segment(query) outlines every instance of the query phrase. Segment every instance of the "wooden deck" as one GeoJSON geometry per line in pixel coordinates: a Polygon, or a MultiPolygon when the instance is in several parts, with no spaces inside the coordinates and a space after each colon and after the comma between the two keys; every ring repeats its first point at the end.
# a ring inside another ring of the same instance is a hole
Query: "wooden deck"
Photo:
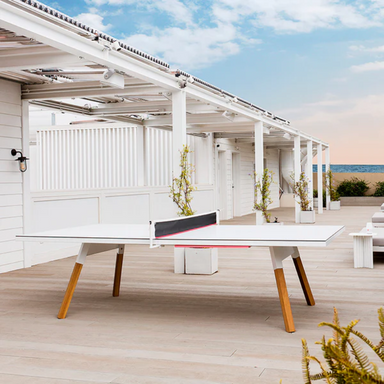
{"type": "MultiPolygon", "coordinates": [[[[324,333],[331,338],[331,331],[316,326],[321,321],[331,321],[334,306],[338,308],[343,325],[356,317],[362,320],[357,328],[374,340],[378,341],[377,309],[384,304],[384,258],[375,257],[375,269],[353,269],[352,239],[347,234],[359,230],[379,208],[373,207],[342,207],[341,211],[327,211],[317,217],[317,224],[346,224],[346,231],[326,249],[301,249],[301,255],[316,302],[314,307],[307,306],[291,258],[283,262],[297,332],[289,335],[285,331],[268,249],[264,248],[219,250],[219,273],[211,276],[173,275],[173,250],[169,248],[151,250],[146,246],[133,246],[126,249],[120,297],[112,298],[115,253],[107,253],[90,257],[84,267],[67,318],[59,321],[56,317],[74,262],[74,257],[0,275],[0,383],[13,384],[75,384],[98,383],[141,384],[278,383],[281,378],[284,384],[302,383],[301,366],[301,338],[307,338],[311,353],[321,357],[321,351],[315,343],[324,333]]],[[[292,224],[293,209],[277,209],[272,213],[287,224],[292,224]]],[[[254,214],[229,223],[254,224],[254,214]]]]}

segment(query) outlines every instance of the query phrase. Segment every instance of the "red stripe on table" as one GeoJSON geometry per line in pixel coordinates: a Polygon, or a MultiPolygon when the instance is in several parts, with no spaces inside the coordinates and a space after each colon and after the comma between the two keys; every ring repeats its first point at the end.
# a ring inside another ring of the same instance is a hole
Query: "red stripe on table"
{"type": "Polygon", "coordinates": [[[250,248],[250,246],[234,245],[174,245],[174,247],[189,248],[250,248]]]}

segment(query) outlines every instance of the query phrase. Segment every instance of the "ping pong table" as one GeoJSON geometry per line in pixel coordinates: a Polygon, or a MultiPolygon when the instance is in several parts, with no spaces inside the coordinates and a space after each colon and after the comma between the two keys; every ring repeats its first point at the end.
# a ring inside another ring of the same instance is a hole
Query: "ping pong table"
{"type": "Polygon", "coordinates": [[[16,235],[20,239],[26,241],[76,242],[82,243],[58,315],[58,319],[65,319],[83,266],[87,256],[109,250],[118,249],[116,261],[112,296],[119,296],[125,245],[136,244],[145,244],[153,248],[161,246],[215,248],[234,248],[269,247],[286,331],[294,333],[295,329],[282,263],[288,256],[292,257],[307,304],[311,306],[316,305],[300,256],[298,247],[325,247],[344,231],[344,226],[295,226],[218,225],[218,212],[210,212],[204,214],[181,218],[151,222],[147,225],[99,224],[30,234],[16,235]]]}

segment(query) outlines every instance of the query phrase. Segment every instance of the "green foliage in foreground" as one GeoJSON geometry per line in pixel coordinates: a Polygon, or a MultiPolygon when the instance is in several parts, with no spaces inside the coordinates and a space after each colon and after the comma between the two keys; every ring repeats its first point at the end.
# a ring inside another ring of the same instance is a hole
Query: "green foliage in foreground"
{"type": "Polygon", "coordinates": [[[306,340],[302,338],[303,352],[303,358],[302,360],[304,380],[305,384],[310,384],[316,380],[322,380],[329,384],[356,384],[360,383],[369,384],[384,384],[384,378],[380,375],[378,367],[374,363],[370,362],[362,347],[351,335],[356,336],[372,349],[371,350],[384,362],[384,308],[379,308],[378,313],[381,338],[379,343],[375,344],[362,334],[354,329],[359,320],[354,320],[344,328],[340,326],[337,310],[334,308],[334,314],[333,323],[322,322],[318,326],[327,326],[333,329],[333,338],[326,341],[324,335],[322,340],[318,342],[321,346],[325,360],[325,364],[315,357],[310,355],[306,340]],[[316,361],[319,365],[322,372],[312,375],[310,372],[310,361],[316,361]]]}
{"type": "MultiPolygon", "coordinates": [[[[362,179],[360,179],[356,177],[352,177],[351,179],[347,179],[343,181],[338,185],[337,190],[340,196],[364,196],[367,191],[368,191],[369,187],[369,183],[366,181],[362,179]]],[[[384,193],[384,189],[383,187],[383,191],[384,193]]]]}
{"type": "Polygon", "coordinates": [[[377,182],[376,185],[376,190],[374,194],[372,195],[375,196],[380,197],[384,196],[384,182],[377,182]]]}
{"type": "Polygon", "coordinates": [[[330,200],[333,201],[339,201],[340,199],[340,194],[338,190],[337,188],[336,190],[333,172],[329,169],[326,173],[325,179],[326,179],[325,187],[327,189],[330,196],[330,200]]]}

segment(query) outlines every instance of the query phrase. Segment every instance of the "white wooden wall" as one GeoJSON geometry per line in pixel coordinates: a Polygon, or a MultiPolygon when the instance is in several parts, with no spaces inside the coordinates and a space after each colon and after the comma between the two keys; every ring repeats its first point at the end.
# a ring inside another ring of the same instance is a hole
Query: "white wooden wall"
{"type": "MultiPolygon", "coordinates": [[[[225,183],[220,185],[216,191],[217,206],[219,207],[226,201],[225,208],[221,207],[223,211],[223,219],[233,217],[232,191],[232,152],[240,153],[240,192],[239,196],[241,208],[239,214],[244,215],[253,213],[254,195],[254,187],[253,176],[255,156],[254,151],[254,146],[250,143],[237,143],[233,140],[223,139],[218,139],[215,143],[220,145],[219,151],[225,151],[226,166],[226,175],[227,179],[225,183]],[[225,196],[224,199],[220,194],[224,192],[225,196]]],[[[271,197],[273,202],[270,206],[271,209],[280,206],[279,195],[279,161],[277,149],[268,149],[265,154],[266,167],[275,172],[274,179],[275,183],[271,185],[271,197]]],[[[218,171],[215,174],[217,181],[219,178],[218,171]]]]}
{"type": "Polygon", "coordinates": [[[242,143],[238,145],[241,155],[241,214],[244,215],[248,214],[253,213],[254,197],[254,184],[253,177],[255,156],[254,152],[254,148],[252,143],[242,143]]]}
{"type": "MultiPolygon", "coordinates": [[[[35,231],[39,231],[84,225],[102,223],[129,224],[147,224],[150,219],[158,220],[176,216],[177,208],[169,197],[169,187],[138,187],[134,188],[97,190],[32,192],[32,226],[35,231]]],[[[41,243],[31,242],[32,265],[75,255],[79,248],[79,244],[72,245],[56,243],[41,243]]],[[[214,209],[214,195],[213,186],[208,186],[197,189],[193,195],[193,208],[199,213],[207,212],[214,209]]]]}
{"type": "MultiPolygon", "coordinates": [[[[62,126],[58,127],[41,128],[36,131],[36,145],[32,147],[32,158],[33,190],[38,191],[130,188],[145,185],[149,187],[169,186],[172,182],[172,132],[153,128],[146,128],[133,126],[113,127],[62,126]],[[143,146],[143,151],[138,150],[139,146],[143,146]],[[141,177],[140,172],[144,172],[145,176],[141,177]]],[[[188,136],[187,142],[192,152],[189,159],[195,169],[191,179],[194,184],[209,184],[209,166],[211,155],[210,141],[206,138],[188,136]]]]}
{"type": "Polygon", "coordinates": [[[136,186],[138,182],[137,137],[137,127],[103,128],[79,128],[68,126],[68,129],[50,129],[38,130],[36,134],[37,158],[38,169],[37,173],[39,190],[56,190],[110,188],[116,188],[136,186]]]}
{"type": "Polygon", "coordinates": [[[265,152],[266,167],[274,173],[273,177],[274,183],[273,182],[270,189],[271,191],[271,198],[273,202],[269,207],[271,208],[276,208],[280,206],[279,197],[279,179],[280,181],[279,172],[279,154],[278,149],[267,149],[265,152]]]}
{"type": "MultiPolygon", "coordinates": [[[[169,187],[171,183],[172,151],[172,132],[158,129],[147,128],[140,134],[141,127],[51,127],[37,130],[35,162],[40,170],[35,176],[39,181],[32,195],[32,228],[36,231],[99,223],[139,223],[146,224],[150,220],[158,220],[176,216],[177,208],[169,197],[169,187]],[[143,183],[139,185],[137,177],[126,179],[127,174],[139,172],[141,161],[144,172],[143,183]],[[137,148],[143,144],[142,159],[137,148]],[[64,150],[69,143],[71,152],[64,150]],[[73,151],[73,159],[68,159],[73,151]],[[89,158],[95,163],[90,165],[89,158]]],[[[210,162],[212,157],[212,141],[206,138],[188,136],[187,142],[192,151],[189,161],[195,166],[196,172],[193,177],[193,182],[199,184],[193,194],[193,209],[200,213],[214,210],[214,193],[212,185],[208,185],[209,179],[210,162]]],[[[66,244],[32,243],[32,265],[74,255],[78,249],[78,244],[70,247],[66,244]]]]}
{"type": "Polygon", "coordinates": [[[21,150],[22,146],[21,111],[21,94],[20,85],[2,80],[0,80],[0,272],[4,272],[24,267],[23,243],[14,240],[15,234],[23,232],[23,203],[22,180],[22,173],[19,171],[18,164],[11,155],[11,149],[21,150]]]}
{"type": "Polygon", "coordinates": [[[149,186],[161,186],[170,185],[172,181],[172,132],[153,128],[145,128],[145,151],[146,185],[149,186]]]}

